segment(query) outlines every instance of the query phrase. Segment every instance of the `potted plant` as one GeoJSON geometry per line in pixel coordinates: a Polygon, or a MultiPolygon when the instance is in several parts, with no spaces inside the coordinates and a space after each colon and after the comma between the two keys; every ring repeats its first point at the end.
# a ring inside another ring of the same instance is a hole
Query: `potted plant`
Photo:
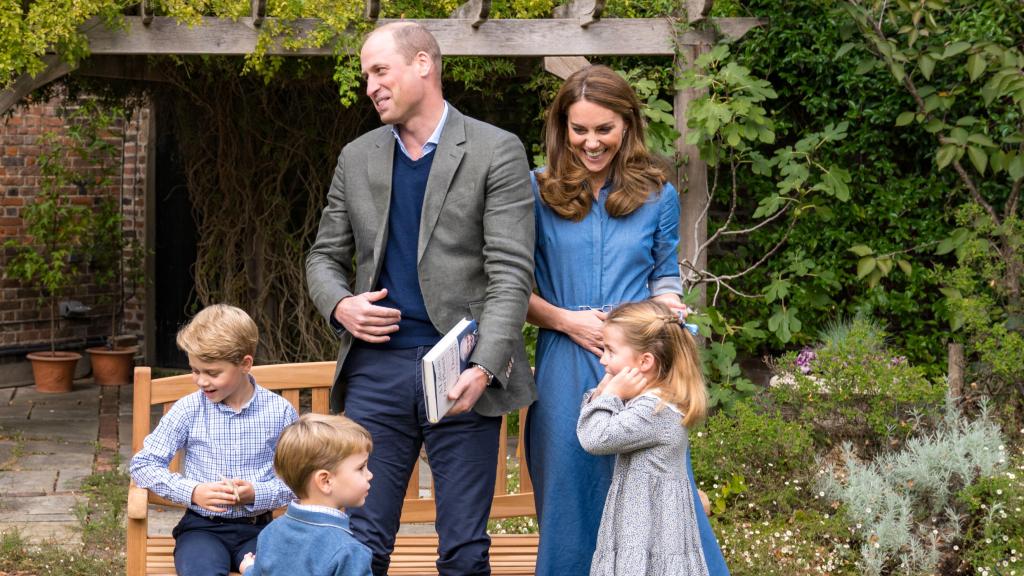
{"type": "Polygon", "coordinates": [[[144,280],[143,258],[144,252],[141,243],[133,236],[126,235],[120,202],[114,197],[109,196],[101,199],[93,220],[94,225],[90,245],[90,266],[94,282],[103,289],[102,300],[109,304],[109,331],[105,346],[88,348],[95,382],[100,385],[119,385],[132,383],[133,359],[138,350],[137,346],[119,346],[119,337],[125,306],[137,293],[144,280]]]}
{"type": "Polygon", "coordinates": [[[35,202],[24,207],[21,212],[27,237],[25,241],[9,240],[3,245],[14,252],[4,271],[5,276],[22,281],[38,290],[40,302],[48,302],[50,311],[49,350],[27,354],[32,364],[36,388],[42,392],[66,392],[71,390],[75,367],[82,354],[56,350],[56,337],[59,324],[58,303],[76,282],[82,271],[82,261],[76,251],[84,246],[89,236],[92,214],[88,207],[74,202],[69,190],[78,180],[70,158],[69,146],[62,142],[54,132],[42,135],[42,152],[38,159],[40,170],[40,190],[35,202]]]}

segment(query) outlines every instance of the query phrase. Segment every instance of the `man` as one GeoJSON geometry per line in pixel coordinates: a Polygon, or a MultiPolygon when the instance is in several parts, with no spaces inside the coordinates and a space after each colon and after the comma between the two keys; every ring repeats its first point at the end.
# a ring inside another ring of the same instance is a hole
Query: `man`
{"type": "Polygon", "coordinates": [[[340,156],[316,240],[306,261],[309,290],[314,302],[340,335],[341,343],[331,405],[370,430],[376,447],[368,463],[375,480],[364,508],[351,511],[355,535],[372,549],[374,574],[386,575],[407,482],[422,443],[426,446],[436,492],[440,574],[490,574],[486,523],[494,487],[500,414],[533,402],[534,385],[521,334],[533,278],[534,218],[526,155],[520,140],[509,133],[462,115],[442,99],[441,56],[435,38],[416,23],[391,23],[373,31],[359,53],[368,93],[384,125],[345,146],[340,156]],[[448,415],[433,426],[426,421],[419,360],[463,316],[478,320],[479,338],[468,367],[448,396],[458,400],[448,415]]]}

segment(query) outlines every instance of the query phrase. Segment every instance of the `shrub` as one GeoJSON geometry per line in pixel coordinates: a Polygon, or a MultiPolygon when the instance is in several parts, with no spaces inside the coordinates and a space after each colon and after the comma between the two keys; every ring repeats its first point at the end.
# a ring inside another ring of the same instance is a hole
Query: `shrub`
{"type": "Polygon", "coordinates": [[[904,356],[888,351],[885,345],[885,333],[877,324],[865,319],[856,319],[850,322],[837,324],[825,332],[821,346],[787,354],[773,362],[776,372],[770,397],[797,421],[815,430],[821,444],[829,446],[838,444],[845,440],[854,442],[862,449],[869,453],[884,445],[897,446],[924,421],[918,415],[936,412],[945,395],[945,386],[929,380],[923,370],[910,365],[904,356]]]}
{"type": "Polygon", "coordinates": [[[860,566],[865,575],[880,575],[896,571],[907,574],[934,573],[945,555],[955,555],[954,543],[961,538],[960,512],[956,496],[960,490],[971,487],[979,478],[991,477],[1006,465],[1006,455],[999,429],[989,418],[985,409],[977,420],[965,421],[951,407],[942,426],[931,434],[910,439],[903,450],[884,454],[871,462],[860,462],[848,446],[845,451],[843,470],[827,464],[820,481],[821,492],[841,506],[860,545],[860,566]]]}
{"type": "Polygon", "coordinates": [[[958,496],[958,504],[966,509],[966,519],[961,540],[963,564],[972,567],[979,574],[995,573],[1010,574],[1024,574],[1024,479],[1024,455],[1017,454],[1008,470],[995,476],[980,479],[977,483],[962,490],[958,496]]]}
{"type": "Polygon", "coordinates": [[[798,424],[786,422],[778,416],[761,412],[749,402],[739,402],[732,413],[718,412],[711,417],[703,428],[691,433],[691,454],[695,477],[700,485],[708,494],[716,513],[721,513],[731,497],[738,494],[750,504],[772,504],[775,510],[787,510],[803,504],[807,497],[807,483],[813,463],[813,442],[809,434],[798,424]]]}

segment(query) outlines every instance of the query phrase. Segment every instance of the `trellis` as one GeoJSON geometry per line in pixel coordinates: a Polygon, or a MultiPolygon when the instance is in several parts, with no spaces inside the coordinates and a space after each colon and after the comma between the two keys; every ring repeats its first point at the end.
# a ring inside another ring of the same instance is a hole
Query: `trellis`
{"type": "MultiPolygon", "coordinates": [[[[586,56],[678,56],[677,71],[682,71],[721,36],[736,39],[765,21],[755,18],[708,19],[712,0],[682,0],[677,15],[660,18],[603,18],[605,0],[573,0],[557,8],[553,17],[545,19],[489,19],[491,0],[469,0],[445,19],[415,19],[436,37],[444,56],[519,57],[543,57],[546,70],[564,78],[587,63],[586,56]]],[[[274,20],[266,15],[266,0],[252,0],[251,16],[235,19],[204,17],[198,26],[183,26],[174,18],[153,16],[146,0],[142,0],[135,15],[125,17],[125,27],[112,30],[96,19],[81,27],[88,40],[91,56],[83,65],[97,75],[145,78],[149,72],[143,68],[132,69],[131,57],[150,55],[202,55],[243,56],[254,52],[262,25],[274,20]]],[[[706,269],[706,253],[694,254],[707,238],[706,219],[708,205],[707,168],[694,147],[684,144],[687,130],[685,119],[689,103],[702,94],[692,90],[681,90],[675,95],[674,110],[676,127],[682,135],[677,142],[679,169],[676,180],[681,194],[681,257],[698,270],[706,269]]],[[[47,55],[45,71],[34,77],[24,76],[0,94],[0,113],[6,111],[31,91],[72,71],[72,67],[55,55],[47,55]]],[[[332,56],[331,47],[290,50],[271,45],[267,54],[287,56],[332,56]]],[[[364,18],[379,25],[395,21],[380,18],[381,0],[365,0],[364,18]]],[[[288,22],[299,34],[313,30],[320,20],[301,19],[288,22]]]]}

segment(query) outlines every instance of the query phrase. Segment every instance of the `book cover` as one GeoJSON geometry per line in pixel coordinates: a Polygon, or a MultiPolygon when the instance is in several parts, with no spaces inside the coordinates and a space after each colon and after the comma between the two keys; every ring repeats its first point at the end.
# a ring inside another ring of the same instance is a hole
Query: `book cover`
{"type": "Polygon", "coordinates": [[[455,385],[460,375],[468,366],[469,359],[477,340],[477,321],[464,318],[443,336],[441,340],[426,353],[422,359],[422,374],[424,397],[429,422],[437,423],[455,403],[448,399],[448,393],[455,385]]]}

